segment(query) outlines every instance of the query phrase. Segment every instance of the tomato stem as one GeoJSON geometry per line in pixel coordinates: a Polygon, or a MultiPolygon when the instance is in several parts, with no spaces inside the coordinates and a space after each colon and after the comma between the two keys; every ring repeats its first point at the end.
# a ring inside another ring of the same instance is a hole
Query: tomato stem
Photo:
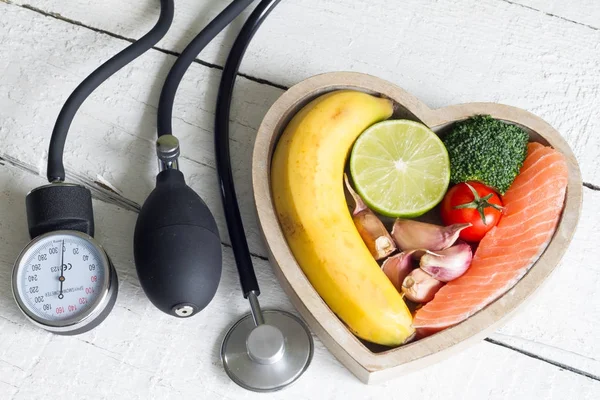
{"type": "Polygon", "coordinates": [[[466,203],[452,207],[455,209],[459,209],[472,208],[477,210],[481,218],[484,225],[488,225],[487,224],[485,216],[484,209],[488,207],[491,207],[499,211],[503,211],[503,207],[496,204],[491,203],[490,204],[488,200],[495,194],[491,193],[483,197],[480,197],[476,190],[472,186],[465,182],[465,183],[472,193],[475,199],[472,202],[466,203]]]}

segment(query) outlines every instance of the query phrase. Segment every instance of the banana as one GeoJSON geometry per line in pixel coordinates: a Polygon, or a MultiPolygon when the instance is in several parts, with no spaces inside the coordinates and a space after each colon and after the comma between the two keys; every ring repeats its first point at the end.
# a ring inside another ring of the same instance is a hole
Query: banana
{"type": "Polygon", "coordinates": [[[403,299],[373,257],[356,229],[345,199],[343,177],[347,157],[355,140],[368,126],[392,116],[393,106],[392,101],[353,90],[339,90],[321,96],[302,108],[290,121],[275,148],[271,169],[271,185],[276,213],[288,244],[298,263],[312,285],[325,302],[356,336],[373,343],[392,346],[404,343],[413,336],[412,316],[403,299]]]}

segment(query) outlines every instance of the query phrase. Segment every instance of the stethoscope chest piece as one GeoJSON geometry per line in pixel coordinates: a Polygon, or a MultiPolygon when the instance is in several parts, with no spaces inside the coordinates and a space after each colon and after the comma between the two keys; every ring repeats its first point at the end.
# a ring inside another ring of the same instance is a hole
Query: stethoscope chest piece
{"type": "Polygon", "coordinates": [[[314,346],[311,334],[302,321],[293,315],[284,311],[276,310],[264,310],[257,320],[255,313],[246,315],[233,325],[227,333],[223,341],[221,349],[221,357],[226,372],[233,381],[246,389],[259,392],[268,392],[280,390],[296,381],[308,367],[312,359],[314,346]]]}
{"type": "Polygon", "coordinates": [[[215,114],[215,152],[223,206],[244,297],[249,300],[251,312],[233,325],[226,334],[222,343],[221,356],[225,371],[232,380],[243,388],[258,392],[270,392],[282,389],[296,381],[307,369],[313,357],[314,346],[312,336],[303,321],[289,313],[277,310],[261,311],[258,299],[260,292],[243,226],[241,215],[237,201],[231,163],[229,127],[232,96],[237,73],[244,53],[252,37],[258,28],[280,0],[262,0],[251,13],[234,42],[221,76],[215,114]]]}

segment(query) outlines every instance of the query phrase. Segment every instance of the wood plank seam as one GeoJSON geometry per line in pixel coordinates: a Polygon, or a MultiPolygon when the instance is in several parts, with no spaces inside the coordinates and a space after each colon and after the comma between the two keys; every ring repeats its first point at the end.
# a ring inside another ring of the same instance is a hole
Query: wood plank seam
{"type": "Polygon", "coordinates": [[[550,17],[561,19],[561,20],[572,23],[589,28],[596,31],[600,31],[600,28],[587,24],[580,22],[551,13],[526,5],[522,4],[509,0],[499,0],[512,5],[517,6],[537,12],[541,13],[550,17]]]}
{"type": "Polygon", "coordinates": [[[592,183],[587,182],[583,182],[583,185],[587,188],[591,190],[598,191],[600,191],[600,186],[596,185],[592,183]]]}
{"type": "Polygon", "coordinates": [[[520,349],[492,338],[488,337],[483,340],[487,342],[519,353],[534,359],[545,362],[549,364],[553,365],[565,370],[576,374],[581,375],[596,381],[600,381],[600,376],[572,367],[563,363],[552,360],[535,354],[526,350],[520,349]]]}
{"type": "MultiPolygon", "coordinates": [[[[106,203],[112,204],[127,210],[138,212],[141,208],[139,204],[115,191],[101,182],[92,179],[76,172],[70,171],[68,173],[70,179],[75,182],[83,185],[92,191],[93,198],[106,203]]],[[[4,161],[3,166],[7,164],[36,176],[41,176],[41,175],[35,166],[17,159],[11,156],[4,154],[0,154],[0,160],[4,161]]]]}
{"type": "MultiPolygon", "coordinates": [[[[116,206],[128,211],[139,213],[141,206],[134,201],[116,192],[112,189],[104,184],[71,170],[67,167],[67,174],[72,181],[82,185],[91,190],[93,198],[99,201],[116,206]]],[[[28,163],[18,160],[13,157],[2,154],[0,154],[0,166],[6,166],[13,167],[21,170],[36,176],[41,176],[36,167],[28,163]]],[[[251,256],[259,260],[268,261],[268,257],[251,251],[251,256]]],[[[222,241],[220,243],[227,248],[232,248],[232,244],[222,241]]]]}
{"type": "MultiPolygon", "coordinates": [[[[16,4],[8,0],[0,0],[0,1],[10,5],[26,9],[54,19],[74,25],[121,40],[131,43],[135,42],[137,39],[130,38],[102,29],[93,27],[85,24],[79,21],[68,18],[56,13],[49,12],[27,4],[22,5],[16,4]]],[[[287,86],[261,78],[256,77],[245,73],[239,72],[237,76],[242,77],[257,83],[266,85],[283,90],[288,90],[287,86]]],[[[199,58],[195,58],[193,62],[209,68],[223,70],[223,66],[205,61],[199,58]]],[[[152,49],[171,56],[179,57],[181,53],[162,48],[157,46],[153,46],[152,49]]]]}

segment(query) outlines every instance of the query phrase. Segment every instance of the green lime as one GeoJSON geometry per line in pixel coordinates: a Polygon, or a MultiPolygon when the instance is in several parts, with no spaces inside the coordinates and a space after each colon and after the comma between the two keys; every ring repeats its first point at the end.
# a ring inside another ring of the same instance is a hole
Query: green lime
{"type": "Polygon", "coordinates": [[[363,132],[354,143],[350,157],[350,172],[357,191],[369,207],[380,214],[392,217],[415,217],[421,215],[435,207],[443,198],[449,186],[450,168],[449,157],[445,146],[439,137],[426,126],[418,122],[407,120],[387,120],[373,125],[363,132]]]}

